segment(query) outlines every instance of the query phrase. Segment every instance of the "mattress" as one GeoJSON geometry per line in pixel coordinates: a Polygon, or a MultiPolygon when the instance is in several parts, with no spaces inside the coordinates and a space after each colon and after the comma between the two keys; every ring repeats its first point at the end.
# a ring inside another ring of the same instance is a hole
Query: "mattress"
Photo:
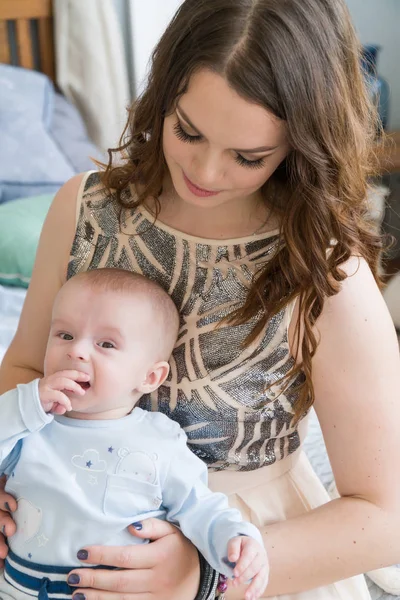
{"type": "Polygon", "coordinates": [[[19,318],[26,293],[25,289],[13,287],[0,286],[0,363],[13,337],[17,327],[19,318]]]}

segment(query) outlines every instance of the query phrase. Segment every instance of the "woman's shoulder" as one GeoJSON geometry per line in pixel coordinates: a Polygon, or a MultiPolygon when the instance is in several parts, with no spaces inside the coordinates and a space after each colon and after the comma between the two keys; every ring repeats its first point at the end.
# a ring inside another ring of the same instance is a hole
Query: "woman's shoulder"
{"type": "Polygon", "coordinates": [[[115,194],[105,186],[102,180],[102,172],[93,170],[80,174],[81,182],[78,194],[78,199],[82,202],[88,203],[98,200],[103,200],[106,198],[112,201],[115,197],[115,194]]]}
{"type": "Polygon", "coordinates": [[[77,174],[64,183],[55,196],[51,208],[51,212],[59,214],[61,217],[72,216],[72,222],[77,223],[80,211],[82,205],[86,205],[88,201],[95,196],[104,198],[107,194],[105,187],[101,184],[100,174],[96,171],[90,171],[77,174]]]}
{"type": "Polygon", "coordinates": [[[327,320],[331,319],[333,315],[343,318],[350,315],[359,314],[359,310],[362,306],[364,312],[375,310],[377,302],[383,306],[384,302],[381,292],[368,263],[363,257],[356,255],[352,255],[349,259],[340,265],[340,269],[345,273],[346,277],[341,283],[340,289],[338,293],[326,299],[325,304],[325,315],[327,320]]]}
{"type": "Polygon", "coordinates": [[[322,312],[315,325],[320,341],[316,356],[319,355],[321,361],[326,360],[327,364],[333,364],[333,355],[342,357],[353,348],[353,356],[365,354],[365,348],[370,348],[372,355],[378,347],[387,343],[396,345],[395,329],[387,306],[369,265],[365,259],[358,256],[353,256],[340,266],[347,276],[341,283],[341,287],[338,293],[326,299],[322,312]]]}
{"type": "MultiPolygon", "coordinates": [[[[341,270],[345,273],[346,277],[341,283],[339,292],[325,299],[323,309],[314,326],[314,330],[319,342],[318,355],[322,355],[322,347],[328,339],[331,352],[349,337],[361,341],[375,329],[378,337],[384,331],[390,335],[390,331],[394,328],[389,312],[381,292],[368,263],[364,258],[353,254],[349,259],[340,265],[341,270]]],[[[299,316],[299,308],[297,301],[289,329],[289,343],[292,348],[297,348],[297,337],[296,332],[299,316]]],[[[301,361],[301,351],[296,358],[301,361]]],[[[301,321],[300,329],[303,333],[303,325],[301,321]]]]}
{"type": "MultiPolygon", "coordinates": [[[[76,221],[77,233],[85,236],[88,230],[95,230],[107,237],[121,234],[121,220],[122,216],[128,208],[124,209],[115,190],[108,188],[103,181],[102,172],[98,171],[90,171],[81,175],[80,184],[77,195],[76,210],[76,221]]],[[[132,199],[131,187],[128,187],[121,192],[120,196],[121,200],[129,206],[132,199]]]]}

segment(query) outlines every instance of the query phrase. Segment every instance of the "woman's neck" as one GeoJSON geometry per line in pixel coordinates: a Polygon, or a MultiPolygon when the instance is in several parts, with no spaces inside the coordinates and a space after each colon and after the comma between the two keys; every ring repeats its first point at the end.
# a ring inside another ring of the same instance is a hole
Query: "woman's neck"
{"type": "MultiPolygon", "coordinates": [[[[272,216],[271,212],[258,196],[231,202],[207,209],[189,204],[181,199],[168,183],[159,199],[161,208],[158,218],[160,222],[181,232],[201,238],[218,239],[231,239],[240,238],[271,231],[278,227],[278,220],[272,216]]],[[[146,208],[154,215],[156,204],[153,198],[146,202],[146,208]]]]}

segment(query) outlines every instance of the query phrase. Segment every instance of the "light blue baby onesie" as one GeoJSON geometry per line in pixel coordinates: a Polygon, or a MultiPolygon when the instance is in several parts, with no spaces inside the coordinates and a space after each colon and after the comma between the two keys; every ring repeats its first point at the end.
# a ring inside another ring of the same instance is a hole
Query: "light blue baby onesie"
{"type": "Polygon", "coordinates": [[[241,534],[251,536],[262,544],[261,533],[251,524],[243,521],[238,510],[229,508],[225,495],[211,492],[207,486],[207,467],[187,447],[185,434],[178,424],[162,414],[135,408],[129,416],[113,420],[83,420],[45,414],[39,400],[38,379],[28,384],[23,384],[0,397],[0,471],[8,475],[6,490],[18,499],[18,509],[13,515],[17,525],[17,533],[8,540],[11,554],[40,565],[82,566],[76,555],[78,550],[89,545],[131,545],[145,542],[130,535],[126,528],[132,523],[151,517],[161,517],[177,525],[216,570],[229,576],[233,573],[223,560],[227,555],[227,544],[231,538],[241,534]]]}

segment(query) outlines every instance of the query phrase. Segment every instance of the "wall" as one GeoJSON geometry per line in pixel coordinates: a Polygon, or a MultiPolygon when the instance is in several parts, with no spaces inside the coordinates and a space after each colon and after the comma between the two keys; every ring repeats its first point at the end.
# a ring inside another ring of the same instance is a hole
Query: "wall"
{"type": "Polygon", "coordinates": [[[381,76],[385,78],[391,86],[389,129],[400,129],[400,4],[400,0],[346,0],[360,39],[363,44],[377,44],[382,47],[378,63],[378,70],[381,76]]]}
{"type": "MultiPolygon", "coordinates": [[[[131,62],[131,71],[133,74],[133,85],[135,93],[140,93],[146,75],[148,62],[152,51],[179,6],[183,0],[128,0],[128,18],[125,24],[125,28],[129,27],[131,44],[130,50],[131,62]]],[[[121,8],[117,5],[124,2],[124,0],[114,0],[118,8],[121,14],[121,8]]]]}
{"type": "MultiPolygon", "coordinates": [[[[391,107],[389,123],[390,128],[400,129],[400,0],[347,0],[348,6],[362,43],[376,43],[382,46],[378,65],[380,74],[387,79],[391,87],[391,107]]],[[[145,78],[147,65],[151,52],[182,0],[113,0],[120,18],[127,48],[127,52],[132,80],[131,86],[133,95],[137,94],[145,78]]]]}

